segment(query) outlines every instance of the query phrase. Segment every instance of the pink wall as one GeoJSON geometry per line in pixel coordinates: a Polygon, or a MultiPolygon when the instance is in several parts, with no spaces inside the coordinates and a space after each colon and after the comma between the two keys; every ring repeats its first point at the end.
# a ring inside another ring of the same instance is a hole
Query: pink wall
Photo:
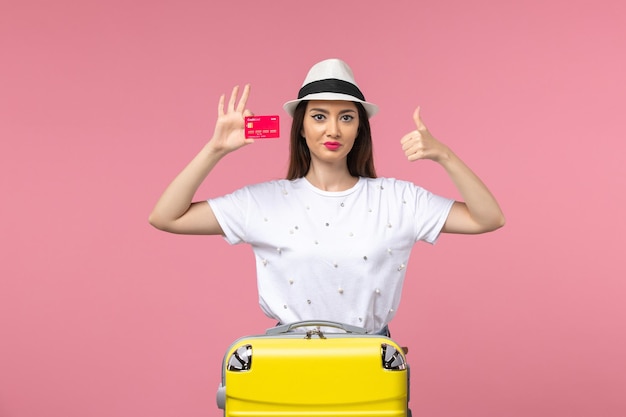
{"type": "MultiPolygon", "coordinates": [[[[624,119],[626,92],[626,3],[620,0],[491,2],[485,0],[397,1],[369,7],[362,1],[266,2],[150,1],[52,2],[4,1],[0,6],[0,219],[0,417],[221,416],[214,402],[222,354],[233,338],[272,326],[257,307],[252,251],[247,247],[230,247],[219,238],[174,236],[156,231],[147,224],[148,213],[163,188],[212,133],[218,96],[237,83],[252,83],[251,109],[258,114],[283,113],[282,132],[288,131],[289,121],[280,105],[294,96],[309,66],[322,58],[340,57],[350,62],[367,97],[383,109],[373,120],[379,174],[410,179],[440,193],[456,196],[444,172],[432,163],[405,163],[398,141],[412,126],[411,114],[417,103],[430,130],[463,157],[491,187],[504,208],[509,224],[497,233],[477,237],[444,236],[436,246],[418,245],[411,260],[404,299],[392,329],[396,340],[411,348],[413,409],[416,416],[521,416],[626,416],[626,291],[624,255],[626,224],[620,208],[625,204],[624,119]]],[[[284,139],[252,145],[224,160],[198,197],[216,196],[247,183],[284,176],[287,145],[284,139]]]]}

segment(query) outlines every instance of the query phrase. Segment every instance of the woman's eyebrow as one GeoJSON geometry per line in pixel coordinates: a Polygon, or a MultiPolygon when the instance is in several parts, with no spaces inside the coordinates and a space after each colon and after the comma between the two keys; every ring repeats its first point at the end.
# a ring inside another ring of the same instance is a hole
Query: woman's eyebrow
{"type": "MultiPolygon", "coordinates": [[[[328,110],[321,108],[312,108],[308,110],[310,111],[308,112],[320,112],[325,114],[329,114],[330,113],[328,110]]],[[[339,110],[339,114],[348,113],[356,113],[356,110],[352,109],[345,109],[340,111],[339,110]]]]}

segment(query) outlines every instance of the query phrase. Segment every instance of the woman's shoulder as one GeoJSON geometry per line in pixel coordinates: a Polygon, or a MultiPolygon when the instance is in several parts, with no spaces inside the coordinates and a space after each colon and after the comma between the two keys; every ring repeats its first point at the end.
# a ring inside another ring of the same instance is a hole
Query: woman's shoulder
{"type": "Polygon", "coordinates": [[[368,187],[384,187],[399,189],[411,188],[413,189],[419,187],[410,181],[399,179],[391,177],[387,177],[367,178],[363,177],[362,179],[368,187]]]}
{"type": "Polygon", "coordinates": [[[391,177],[380,177],[376,178],[365,178],[363,179],[367,189],[372,192],[379,191],[383,192],[389,196],[414,196],[409,198],[421,196],[427,196],[432,194],[430,191],[410,181],[391,177]]]}
{"type": "Polygon", "coordinates": [[[288,191],[299,187],[299,183],[301,179],[292,180],[282,179],[274,179],[247,185],[241,188],[241,190],[246,190],[249,192],[254,193],[263,192],[261,193],[281,192],[288,191]]]}

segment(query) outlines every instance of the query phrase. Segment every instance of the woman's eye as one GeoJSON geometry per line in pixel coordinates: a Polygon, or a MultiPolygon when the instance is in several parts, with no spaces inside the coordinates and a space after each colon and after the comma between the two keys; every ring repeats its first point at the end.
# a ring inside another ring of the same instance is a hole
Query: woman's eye
{"type": "Polygon", "coordinates": [[[313,119],[317,121],[320,121],[324,119],[324,115],[320,114],[316,114],[312,116],[313,119]]]}
{"type": "Polygon", "coordinates": [[[342,118],[343,121],[352,121],[354,118],[354,116],[348,115],[343,115],[342,118]]]}

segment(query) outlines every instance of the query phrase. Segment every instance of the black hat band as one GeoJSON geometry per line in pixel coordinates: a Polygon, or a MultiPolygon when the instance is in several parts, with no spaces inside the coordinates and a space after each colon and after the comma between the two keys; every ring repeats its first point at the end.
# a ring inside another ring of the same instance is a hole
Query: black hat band
{"type": "Polygon", "coordinates": [[[323,93],[327,92],[334,93],[339,93],[349,95],[365,102],[365,98],[363,94],[357,86],[349,82],[338,79],[331,78],[329,79],[325,79],[314,81],[305,85],[299,90],[298,99],[301,99],[310,94],[323,93]]]}

